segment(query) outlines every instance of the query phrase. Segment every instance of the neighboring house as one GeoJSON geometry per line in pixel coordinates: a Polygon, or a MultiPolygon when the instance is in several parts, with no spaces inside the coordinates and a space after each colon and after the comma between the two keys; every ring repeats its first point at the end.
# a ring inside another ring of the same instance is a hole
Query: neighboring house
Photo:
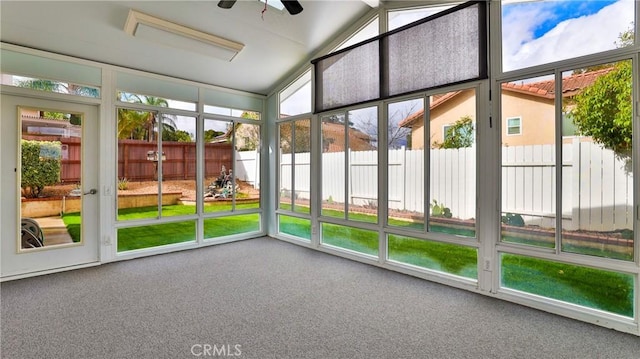
{"type": "MultiPolygon", "coordinates": [[[[550,144],[555,142],[554,134],[555,128],[554,122],[555,116],[555,80],[550,80],[526,83],[506,83],[502,85],[502,146],[550,144]]],[[[475,101],[475,89],[469,89],[431,96],[430,113],[430,147],[435,143],[442,143],[448,127],[464,116],[469,116],[475,121],[476,106],[475,101]]],[[[566,113],[573,107],[571,99],[583,89],[591,85],[598,77],[610,72],[611,68],[577,74],[563,78],[562,91],[563,101],[566,113]]],[[[425,147],[425,142],[423,137],[424,111],[420,111],[405,118],[399,126],[411,128],[411,138],[412,148],[417,149],[425,147]]],[[[569,117],[563,117],[563,136],[575,136],[575,128],[569,117]]]]}
{"type": "MultiPolygon", "coordinates": [[[[323,152],[343,152],[346,148],[344,131],[345,133],[345,127],[344,123],[339,123],[323,122],[322,127],[322,132],[323,152]]],[[[349,141],[349,148],[353,151],[364,151],[375,150],[375,146],[373,145],[371,136],[354,128],[349,127],[348,131],[349,141]]]]}
{"type": "MultiPolygon", "coordinates": [[[[346,147],[345,138],[345,124],[338,122],[322,122],[322,150],[324,153],[331,152],[344,152],[346,147]]],[[[372,143],[374,139],[365,133],[350,126],[348,131],[349,141],[349,146],[352,151],[367,151],[376,149],[375,145],[372,143]]],[[[304,120],[302,121],[295,121],[296,133],[307,133],[307,137],[303,140],[297,138],[297,152],[306,152],[310,151],[310,131],[311,120],[304,120]]],[[[283,142],[281,146],[287,150],[284,152],[289,152],[291,144],[283,142]]],[[[289,132],[283,135],[290,140],[291,134],[289,128],[289,132]]]]}
{"type": "Polygon", "coordinates": [[[235,148],[241,151],[245,151],[254,150],[258,147],[260,135],[259,130],[260,129],[259,125],[246,125],[238,122],[234,127],[229,126],[226,132],[213,138],[209,143],[231,143],[235,133],[235,148]]]}

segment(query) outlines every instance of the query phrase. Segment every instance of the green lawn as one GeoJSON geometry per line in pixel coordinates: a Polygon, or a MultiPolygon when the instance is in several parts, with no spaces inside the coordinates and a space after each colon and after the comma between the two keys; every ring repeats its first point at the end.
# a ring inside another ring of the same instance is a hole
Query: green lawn
{"type": "Polygon", "coordinates": [[[279,231],[296,237],[308,240],[312,239],[311,238],[311,225],[310,220],[290,216],[280,215],[279,218],[279,231]]]}
{"type": "MultiPolygon", "coordinates": [[[[503,254],[502,259],[502,286],[626,316],[633,317],[633,307],[634,285],[633,276],[607,271],[521,256],[503,254]]],[[[440,271],[473,279],[477,278],[477,257],[476,248],[424,240],[402,236],[390,235],[388,241],[388,255],[391,260],[440,271]]],[[[118,229],[118,251],[123,251],[189,241],[195,241],[195,220],[138,227],[118,229]]],[[[345,226],[322,223],[322,242],[373,256],[378,256],[378,232],[345,226]]],[[[205,220],[205,238],[212,238],[239,233],[258,231],[260,227],[259,213],[208,219],[205,220]]],[[[282,214],[279,218],[280,231],[309,240],[311,236],[311,221],[282,214]]],[[[64,214],[63,219],[75,241],[80,239],[79,214],[64,214]]],[[[177,205],[163,207],[163,213],[173,215],[193,214],[193,207],[177,205]]],[[[149,218],[143,208],[120,210],[120,214],[124,219],[149,218]]],[[[456,234],[470,236],[474,230],[467,230],[456,234]]],[[[396,225],[411,226],[410,222],[401,222],[396,225]]],[[[378,219],[363,218],[365,222],[374,222],[378,219]]],[[[149,207],[147,211],[157,211],[157,207],[149,207]]],[[[442,231],[452,231],[444,227],[442,231]]],[[[356,214],[350,217],[366,215],[356,214]]]]}
{"type": "Polygon", "coordinates": [[[388,240],[388,256],[390,260],[409,264],[425,268],[437,270],[473,279],[477,279],[477,252],[476,248],[444,243],[422,240],[404,236],[389,235],[388,240]]]}
{"type": "MultiPolygon", "coordinates": [[[[137,249],[148,248],[191,241],[195,241],[195,220],[158,224],[118,229],[118,252],[137,249]]],[[[207,219],[204,220],[204,237],[208,239],[242,233],[260,231],[260,215],[256,214],[249,214],[207,219]]],[[[118,216],[120,221],[152,218],[157,216],[157,206],[120,209],[118,216]]],[[[79,213],[64,214],[63,219],[74,242],[80,241],[80,217],[79,213]]],[[[181,216],[194,214],[194,207],[187,205],[170,205],[162,207],[163,216],[181,216]]],[[[207,204],[205,206],[219,206],[230,212],[231,206],[228,202],[207,204]]],[[[256,205],[251,203],[237,203],[236,209],[252,208],[256,205]]]]}
{"type": "Polygon", "coordinates": [[[633,318],[633,310],[634,280],[633,276],[614,272],[526,257],[508,254],[502,254],[502,285],[506,287],[589,307],[600,309],[633,318]]]}
{"type": "Polygon", "coordinates": [[[81,220],[80,213],[76,212],[77,213],[66,213],[61,216],[69,234],[74,242],[80,242],[81,238],[81,224],[80,226],[81,220]]]}
{"type": "MultiPolygon", "coordinates": [[[[510,255],[502,255],[502,285],[506,287],[626,316],[633,317],[633,276],[619,273],[526,257],[510,255]]],[[[477,279],[477,255],[476,248],[424,240],[401,236],[389,235],[388,244],[388,255],[390,260],[436,270],[473,279],[477,279]]],[[[322,226],[322,242],[371,255],[378,255],[378,232],[325,223],[322,226]]],[[[280,227],[285,226],[288,234],[300,233],[303,239],[310,233],[310,221],[290,216],[280,216],[280,227]]],[[[462,235],[469,235],[470,232],[463,232],[462,235]]]]}

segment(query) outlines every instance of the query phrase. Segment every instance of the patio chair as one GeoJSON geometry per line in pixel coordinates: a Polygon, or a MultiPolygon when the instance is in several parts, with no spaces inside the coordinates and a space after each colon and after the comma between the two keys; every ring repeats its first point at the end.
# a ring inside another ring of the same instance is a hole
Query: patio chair
{"type": "Polygon", "coordinates": [[[30,218],[21,218],[21,245],[23,249],[30,248],[44,247],[44,235],[42,230],[36,221],[30,218]]]}

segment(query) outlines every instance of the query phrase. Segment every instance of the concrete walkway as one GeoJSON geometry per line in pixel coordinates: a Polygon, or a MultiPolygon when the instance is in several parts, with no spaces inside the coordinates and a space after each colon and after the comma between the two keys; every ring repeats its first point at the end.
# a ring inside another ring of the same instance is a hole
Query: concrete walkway
{"type": "Polygon", "coordinates": [[[65,225],[61,217],[57,216],[49,217],[34,218],[41,228],[43,232],[44,236],[44,242],[45,246],[49,246],[53,245],[62,244],[73,243],[73,241],[67,230],[65,225]]]}

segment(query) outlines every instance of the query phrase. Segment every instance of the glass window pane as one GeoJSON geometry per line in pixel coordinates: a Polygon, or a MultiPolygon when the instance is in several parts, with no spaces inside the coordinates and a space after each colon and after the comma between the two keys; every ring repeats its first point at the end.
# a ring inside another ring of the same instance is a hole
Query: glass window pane
{"type": "Polygon", "coordinates": [[[162,128],[162,155],[155,159],[155,164],[161,161],[162,173],[162,216],[169,216],[190,215],[196,213],[196,134],[195,127],[197,118],[191,117],[160,114],[159,118],[162,128]]]}
{"type": "Polygon", "coordinates": [[[407,264],[473,279],[477,279],[477,249],[463,246],[430,241],[409,237],[393,235],[388,235],[388,254],[389,260],[407,264]]]}
{"type": "Polygon", "coordinates": [[[0,84],[4,85],[27,88],[41,91],[58,93],[95,98],[100,98],[100,89],[96,87],[87,86],[76,84],[44,79],[21,76],[2,73],[0,76],[0,84]]]}
{"type": "Polygon", "coordinates": [[[204,112],[207,113],[220,115],[247,119],[260,120],[260,113],[253,111],[246,111],[238,109],[208,105],[204,104],[204,112]]]}
{"type": "Polygon", "coordinates": [[[345,211],[345,183],[346,179],[345,166],[346,132],[345,114],[341,113],[322,117],[322,124],[322,210],[321,215],[340,218],[346,218],[345,211]]]}
{"type": "Polygon", "coordinates": [[[515,118],[507,118],[506,134],[509,135],[520,135],[521,133],[521,119],[522,118],[519,117],[515,118]]]}
{"type": "Polygon", "coordinates": [[[523,130],[521,135],[509,135],[507,130],[502,130],[502,241],[551,248],[555,248],[556,208],[555,173],[556,169],[555,148],[555,79],[552,75],[535,78],[531,78],[502,84],[502,126],[509,128],[510,123],[519,122],[523,130]]]}
{"type": "Polygon", "coordinates": [[[244,123],[236,123],[234,131],[235,143],[235,162],[232,179],[234,185],[231,190],[235,201],[235,209],[260,208],[260,125],[244,123]]]}
{"type": "Polygon", "coordinates": [[[450,8],[454,5],[444,5],[442,6],[435,6],[415,8],[406,9],[394,10],[388,12],[388,30],[390,31],[395,29],[440,12],[450,8]]]}
{"type": "MultiPolygon", "coordinates": [[[[430,96],[429,144],[430,152],[430,190],[429,199],[430,215],[428,231],[437,232],[469,237],[475,237],[476,199],[476,135],[475,131],[476,105],[476,97],[475,88],[430,96]],[[444,126],[448,126],[448,131],[443,133],[444,126]]],[[[422,126],[414,126],[413,131],[422,131],[422,126]]]]}
{"type": "Polygon", "coordinates": [[[310,199],[310,128],[311,122],[309,119],[283,123],[279,124],[280,142],[280,170],[279,177],[280,181],[279,192],[279,208],[302,213],[309,213],[310,199]]]}
{"type": "Polygon", "coordinates": [[[310,153],[311,147],[311,138],[310,133],[311,119],[295,121],[295,139],[294,143],[295,151],[295,164],[294,168],[295,182],[293,197],[294,199],[294,212],[309,213],[311,193],[311,158],[310,153]]]}
{"type": "Polygon", "coordinates": [[[186,242],[194,242],[196,238],[195,229],[195,221],[178,222],[158,224],[136,227],[122,228],[117,229],[117,242],[118,252],[155,247],[165,245],[186,242]]]}
{"type": "Polygon", "coordinates": [[[279,150],[279,182],[280,180],[278,194],[279,198],[278,205],[278,209],[292,210],[293,188],[293,154],[293,130],[292,132],[293,122],[287,122],[278,124],[280,140],[279,141],[280,145],[279,150]]]}
{"type": "Polygon", "coordinates": [[[510,254],[501,254],[501,285],[508,288],[608,312],[630,317],[634,316],[634,276],[632,275],[557,262],[510,254]]]}
{"type": "Polygon", "coordinates": [[[378,36],[379,32],[379,21],[376,16],[374,19],[361,29],[355,33],[347,40],[342,44],[333,51],[335,51],[349,47],[358,43],[374,37],[378,36]]]}
{"type": "Polygon", "coordinates": [[[285,234],[300,238],[301,239],[309,241],[311,240],[311,221],[307,219],[283,215],[278,215],[278,226],[279,232],[285,234]]]}
{"type": "Polygon", "coordinates": [[[322,243],[341,248],[358,252],[369,255],[376,256],[378,255],[378,232],[356,228],[325,223],[322,223],[321,228],[321,239],[322,243]]]}
{"type": "Polygon", "coordinates": [[[563,137],[563,189],[562,198],[563,204],[562,251],[633,261],[634,256],[633,235],[634,218],[633,213],[633,185],[632,166],[634,152],[632,148],[632,60],[563,72],[563,84],[573,89],[575,83],[581,84],[579,92],[564,99],[564,111],[569,113],[578,135],[563,137]]]}
{"type": "Polygon", "coordinates": [[[347,159],[349,167],[348,178],[348,214],[347,219],[359,221],[377,223],[378,201],[377,165],[378,150],[377,152],[378,114],[377,107],[370,107],[347,112],[347,119],[348,123],[347,140],[349,149],[347,159]]]}
{"type": "Polygon", "coordinates": [[[425,199],[424,137],[424,99],[420,98],[388,104],[388,133],[387,137],[388,153],[388,225],[423,230],[425,221],[424,213],[425,207],[425,199]]]}
{"type": "Polygon", "coordinates": [[[118,171],[117,178],[118,184],[117,189],[118,221],[148,218],[155,218],[159,216],[158,209],[159,197],[158,170],[158,149],[157,126],[158,114],[153,112],[119,108],[117,111],[118,115],[117,133],[118,139],[117,165],[118,171]]]}
{"type": "Polygon", "coordinates": [[[232,211],[232,197],[228,187],[231,180],[230,171],[232,172],[232,164],[233,152],[231,132],[232,126],[232,122],[207,119],[204,119],[204,177],[203,184],[205,188],[204,195],[204,212],[232,211]]]}
{"type": "Polygon", "coordinates": [[[504,72],[605,51],[633,44],[633,26],[636,1],[618,0],[580,1],[568,0],[544,1],[502,1],[502,56],[504,72]]]}
{"type": "Polygon", "coordinates": [[[260,213],[253,213],[251,214],[239,215],[205,219],[204,222],[204,236],[205,240],[233,235],[260,231],[261,226],[260,223],[260,213]]]}
{"type": "Polygon", "coordinates": [[[39,247],[53,248],[57,245],[82,242],[81,229],[83,184],[82,179],[82,162],[83,156],[82,145],[84,114],[52,111],[48,109],[18,107],[20,135],[19,157],[18,170],[20,174],[20,190],[17,197],[20,201],[20,237],[19,251],[39,247]]]}
{"type": "Polygon", "coordinates": [[[178,109],[192,111],[196,111],[196,104],[192,102],[187,102],[146,95],[119,91],[118,94],[118,101],[132,103],[137,103],[152,106],[167,108],[178,109]]]}
{"type": "Polygon", "coordinates": [[[279,117],[284,118],[300,114],[311,112],[311,103],[312,99],[311,94],[311,72],[309,71],[282,91],[280,94],[280,104],[279,117]]]}

